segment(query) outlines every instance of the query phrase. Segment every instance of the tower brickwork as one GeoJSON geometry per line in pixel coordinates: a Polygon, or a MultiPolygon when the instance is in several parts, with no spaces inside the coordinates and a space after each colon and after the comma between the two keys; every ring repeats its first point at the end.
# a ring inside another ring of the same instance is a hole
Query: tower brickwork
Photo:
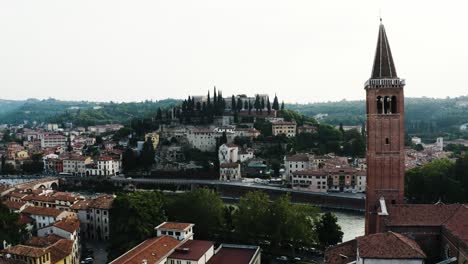
{"type": "Polygon", "coordinates": [[[404,177],[405,169],[404,130],[404,92],[405,80],[398,78],[384,26],[380,23],[377,45],[371,77],[365,84],[366,96],[367,130],[367,183],[366,200],[365,233],[370,234],[379,232],[378,216],[381,212],[380,199],[384,197],[386,204],[400,204],[404,202],[404,177]]]}

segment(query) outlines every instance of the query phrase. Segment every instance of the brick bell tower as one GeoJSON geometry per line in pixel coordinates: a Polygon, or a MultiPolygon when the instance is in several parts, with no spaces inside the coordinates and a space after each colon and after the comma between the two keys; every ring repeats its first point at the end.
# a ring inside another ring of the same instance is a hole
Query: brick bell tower
{"type": "Polygon", "coordinates": [[[365,230],[366,235],[380,232],[379,214],[383,214],[380,201],[383,197],[386,205],[395,204],[400,204],[404,202],[404,184],[405,162],[404,137],[404,92],[405,80],[398,77],[396,71],[385,29],[381,19],[378,36],[377,45],[371,76],[369,80],[365,83],[366,97],[367,127],[367,180],[366,203],[365,230]]]}

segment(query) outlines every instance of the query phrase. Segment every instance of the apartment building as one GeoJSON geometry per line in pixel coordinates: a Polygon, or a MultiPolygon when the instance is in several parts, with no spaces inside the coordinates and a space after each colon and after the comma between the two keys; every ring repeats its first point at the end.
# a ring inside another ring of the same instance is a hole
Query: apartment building
{"type": "Polygon", "coordinates": [[[287,136],[288,137],[295,137],[296,135],[296,131],[297,125],[295,122],[281,121],[280,122],[276,122],[272,123],[272,134],[275,136],[283,134],[287,136]]]}

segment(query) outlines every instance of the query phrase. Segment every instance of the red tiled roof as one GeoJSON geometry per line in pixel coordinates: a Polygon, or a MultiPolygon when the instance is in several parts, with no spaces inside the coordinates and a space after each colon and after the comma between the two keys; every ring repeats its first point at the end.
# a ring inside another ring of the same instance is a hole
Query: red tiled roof
{"type": "Polygon", "coordinates": [[[34,258],[40,257],[48,253],[48,250],[41,248],[34,247],[23,245],[16,245],[2,251],[3,253],[7,253],[15,255],[25,256],[32,257],[36,257],[34,258]]]}
{"type": "Polygon", "coordinates": [[[245,248],[236,248],[224,247],[224,246],[206,263],[209,264],[249,264],[254,256],[254,255],[256,251],[255,249],[245,248]]]}
{"type": "Polygon", "coordinates": [[[386,226],[440,226],[450,218],[457,210],[462,205],[458,204],[401,204],[397,205],[389,205],[388,210],[389,216],[386,217],[385,222],[386,226]]]}
{"type": "Polygon", "coordinates": [[[309,161],[309,156],[306,154],[295,154],[297,155],[290,156],[286,158],[286,161],[301,161],[305,162],[309,161]]]}
{"type": "Polygon", "coordinates": [[[51,263],[56,263],[68,256],[71,255],[73,246],[73,240],[63,239],[61,239],[54,244],[48,248],[50,252],[51,256],[51,263]]]}
{"type": "Polygon", "coordinates": [[[157,262],[172,252],[181,242],[169,236],[161,236],[146,240],[110,263],[115,264],[141,264],[143,259],[147,260],[147,263],[160,263],[157,262]]]}
{"type": "Polygon", "coordinates": [[[26,207],[22,212],[26,214],[33,215],[38,215],[51,216],[56,217],[62,213],[63,212],[59,210],[54,208],[34,207],[26,207]]]}
{"type": "Polygon", "coordinates": [[[70,209],[75,210],[84,210],[88,209],[91,202],[90,200],[80,200],[70,206],[70,209]]]}
{"type": "Polygon", "coordinates": [[[451,233],[462,241],[463,241],[466,247],[468,247],[468,205],[464,205],[460,206],[456,212],[450,218],[444,225],[444,228],[451,232],[451,233]]]}
{"type": "Polygon", "coordinates": [[[93,199],[90,205],[88,206],[92,208],[103,209],[109,209],[113,206],[112,205],[115,198],[111,195],[104,195],[93,199]]]}
{"type": "Polygon", "coordinates": [[[160,225],[156,227],[159,228],[168,229],[179,230],[185,230],[194,225],[190,223],[168,222],[165,222],[160,225]]]}
{"type": "Polygon", "coordinates": [[[7,207],[11,209],[18,210],[27,203],[25,202],[20,202],[10,201],[8,200],[3,202],[7,207]]]}
{"type": "Polygon", "coordinates": [[[426,255],[415,241],[403,235],[392,232],[388,232],[382,233],[373,234],[357,238],[357,249],[361,258],[391,259],[425,259],[426,255]]]}
{"type": "Polygon", "coordinates": [[[220,168],[231,168],[236,169],[234,168],[239,168],[240,165],[238,163],[232,162],[234,163],[222,163],[220,164],[220,168]]]}
{"type": "Polygon", "coordinates": [[[169,257],[170,258],[184,260],[189,260],[198,261],[210,248],[214,246],[213,242],[209,241],[195,240],[189,240],[177,248],[175,250],[169,257]]]}
{"type": "Polygon", "coordinates": [[[78,219],[70,217],[63,219],[54,223],[53,226],[66,231],[70,233],[72,233],[78,230],[80,226],[80,222],[78,219]]]}
{"type": "Polygon", "coordinates": [[[25,225],[33,222],[35,220],[33,219],[27,215],[22,213],[19,214],[18,224],[21,225],[25,225]]]}
{"type": "Polygon", "coordinates": [[[329,247],[325,252],[325,263],[330,264],[345,264],[353,261],[356,260],[357,254],[357,243],[356,238],[352,240],[348,241],[332,247],[329,247]]]}

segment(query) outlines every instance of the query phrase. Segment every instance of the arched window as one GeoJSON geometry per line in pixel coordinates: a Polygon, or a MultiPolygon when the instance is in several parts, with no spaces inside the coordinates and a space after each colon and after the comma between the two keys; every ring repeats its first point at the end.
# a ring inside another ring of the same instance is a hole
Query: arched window
{"type": "Polygon", "coordinates": [[[379,96],[377,98],[377,112],[378,114],[382,114],[383,110],[382,112],[383,108],[382,98],[383,97],[379,96]]]}
{"type": "Polygon", "coordinates": [[[390,98],[387,96],[385,96],[384,99],[384,112],[385,114],[389,114],[391,112],[390,109],[390,98]]]}
{"type": "Polygon", "coordinates": [[[397,103],[397,99],[396,96],[392,96],[391,101],[391,112],[394,113],[398,113],[397,103]]]}

